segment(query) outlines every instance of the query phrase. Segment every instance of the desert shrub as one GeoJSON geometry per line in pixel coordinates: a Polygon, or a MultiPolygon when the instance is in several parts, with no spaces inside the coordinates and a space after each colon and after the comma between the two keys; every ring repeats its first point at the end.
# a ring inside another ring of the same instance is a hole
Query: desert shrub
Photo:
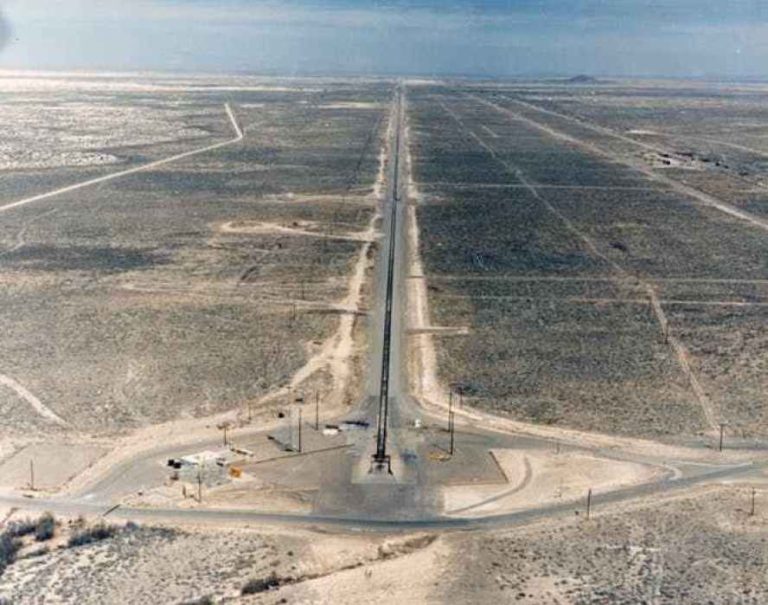
{"type": "Polygon", "coordinates": [[[128,521],[125,525],[124,529],[126,530],[124,531],[131,532],[136,531],[140,529],[140,526],[136,523],[132,521],[128,521]]]}
{"type": "Polygon", "coordinates": [[[257,578],[251,579],[245,584],[241,590],[241,594],[244,595],[255,594],[265,592],[279,586],[280,582],[275,572],[273,572],[264,578],[257,578]]]}
{"type": "Polygon", "coordinates": [[[24,558],[32,558],[44,556],[49,554],[50,550],[48,546],[44,545],[34,550],[30,551],[24,555],[24,558]]]}
{"type": "Polygon", "coordinates": [[[181,605],[213,605],[214,602],[212,597],[209,595],[205,595],[185,602],[181,605]]]}
{"type": "Polygon", "coordinates": [[[13,563],[22,544],[20,540],[7,530],[0,534],[0,574],[1,576],[6,567],[13,563]]]}
{"type": "Polygon", "coordinates": [[[206,596],[199,597],[190,601],[184,601],[183,605],[213,605],[213,597],[209,595],[204,595],[206,596]]]}
{"type": "Polygon", "coordinates": [[[68,542],[68,547],[76,547],[102,541],[113,537],[118,531],[117,527],[101,523],[91,527],[85,528],[72,535],[68,542]]]}
{"type": "Polygon", "coordinates": [[[54,536],[56,523],[52,513],[45,513],[38,519],[34,531],[36,541],[46,541],[50,539],[54,536]]]}
{"type": "Polygon", "coordinates": [[[28,518],[27,519],[19,520],[8,523],[5,532],[8,535],[13,538],[23,537],[33,533],[36,527],[36,522],[28,518]]]}

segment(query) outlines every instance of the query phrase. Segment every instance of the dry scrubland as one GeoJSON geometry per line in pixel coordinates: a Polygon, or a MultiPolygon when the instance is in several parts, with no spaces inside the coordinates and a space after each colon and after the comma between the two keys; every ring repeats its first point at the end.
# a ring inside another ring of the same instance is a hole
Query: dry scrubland
{"type": "MultiPolygon", "coordinates": [[[[217,603],[357,602],[384,602],[392,591],[386,587],[392,575],[391,566],[402,579],[403,569],[422,553],[431,556],[430,549],[437,541],[435,536],[423,534],[393,536],[322,533],[299,530],[230,529],[197,527],[173,528],[60,519],[41,517],[14,519],[0,534],[0,601],[3,605],[51,602],[94,604],[111,603],[202,605],[217,603]],[[353,573],[357,577],[350,582],[344,575],[353,573]],[[366,598],[359,591],[367,588],[366,598]]],[[[428,595],[433,585],[424,582],[423,574],[418,580],[423,584],[421,593],[428,595]]],[[[435,571],[421,567],[429,576],[435,571]]]]}
{"type": "Polygon", "coordinates": [[[27,160],[25,165],[6,164],[0,188],[0,205],[59,187],[235,137],[223,105],[230,102],[245,133],[245,140],[207,153],[0,213],[0,373],[13,379],[68,425],[63,429],[39,414],[13,389],[0,385],[0,434],[18,434],[29,429],[111,431],[230,409],[283,384],[337,327],[340,310],[334,305],[346,295],[348,276],[362,244],[358,235],[367,229],[376,209],[372,194],[391,92],[387,84],[324,84],[263,87],[246,80],[233,83],[244,90],[217,91],[218,83],[155,82],[147,86],[99,79],[50,84],[0,81],[1,110],[23,125],[4,141],[9,156],[27,160]],[[72,158],[78,148],[101,156],[72,158]]]}
{"type": "Polygon", "coordinates": [[[680,500],[644,505],[630,512],[603,514],[589,521],[576,517],[572,521],[536,526],[523,530],[496,533],[492,537],[480,535],[461,541],[461,551],[446,571],[446,602],[458,603],[494,602],[545,605],[563,604],[584,605],[597,603],[623,605],[642,603],[672,604],[755,605],[768,600],[768,579],[764,573],[768,562],[768,535],[765,511],[749,517],[749,489],[735,486],[680,500]]]}
{"type": "Polygon", "coordinates": [[[31,603],[52,602],[75,603],[206,603],[205,597],[237,597],[249,580],[268,578],[274,573],[283,577],[296,573],[303,557],[311,558],[306,541],[286,535],[272,536],[252,531],[195,531],[113,524],[91,524],[81,521],[58,520],[52,538],[40,540],[35,534],[14,539],[20,547],[13,560],[0,575],[0,603],[31,603]]]}
{"type": "MultiPolygon", "coordinates": [[[[223,103],[231,103],[246,134],[241,143],[0,214],[0,437],[62,435],[8,460],[8,441],[0,440],[0,455],[16,486],[25,483],[29,451],[57,461],[38,472],[39,487],[52,489],[103,454],[101,449],[63,443],[77,430],[98,434],[231,409],[286,383],[336,328],[350,272],[376,208],[372,196],[392,86],[376,83],[236,81],[156,80],[150,84],[119,80],[0,80],[0,117],[23,125],[0,146],[0,205],[48,190],[234,137],[223,103]]],[[[440,380],[461,390],[466,403],[526,421],[673,440],[712,430],[712,421],[730,421],[730,432],[748,436],[766,433],[764,325],[768,232],[702,204],[674,184],[683,182],[759,214],[762,196],[761,90],[708,91],[668,85],[581,88],[552,86],[456,87],[419,85],[407,89],[411,149],[432,326],[469,327],[437,337],[440,380]],[[673,339],[690,358],[686,365],[665,336],[648,294],[654,292],[673,339]],[[693,391],[688,369],[700,380],[705,397],[693,391]],[[579,119],[541,112],[529,103],[579,119]]],[[[562,603],[762,603],[768,600],[765,491],[759,491],[757,516],[749,516],[749,487],[733,485],[697,491],[685,497],[602,509],[589,521],[578,515],[516,529],[393,536],[279,529],[165,528],[0,515],[0,603],[283,603],[287,602],[562,603]]],[[[253,490],[216,496],[253,505],[253,490]]],[[[323,478],[345,471],[323,458],[323,478]]],[[[270,490],[271,504],[282,510],[290,503],[270,490]]],[[[473,478],[491,471],[468,459],[473,478]]],[[[297,461],[298,475],[316,472],[297,461]]]]}
{"type": "Polygon", "coordinates": [[[37,539],[35,530],[46,525],[33,518],[31,533],[18,540],[15,558],[0,576],[0,602],[31,603],[54,601],[85,603],[329,603],[345,604],[399,602],[427,603],[612,604],[656,603],[661,604],[759,605],[768,599],[768,533],[766,529],[765,490],[759,491],[755,517],[750,515],[749,489],[741,485],[704,489],[689,496],[658,502],[643,502],[622,510],[601,510],[588,522],[581,514],[524,528],[435,535],[426,534],[381,536],[275,530],[174,529],[58,521],[51,536],[37,539]]]}
{"type": "Polygon", "coordinates": [[[764,184],[766,153],[756,141],[768,117],[760,102],[768,93],[760,88],[741,91],[627,84],[586,87],[560,86],[474,87],[418,86],[409,91],[413,177],[422,196],[418,214],[433,325],[470,327],[470,335],[437,338],[440,379],[461,389],[472,404],[520,419],[598,431],[674,439],[709,431],[720,421],[729,422],[729,431],[740,436],[766,435],[768,420],[764,398],[768,346],[760,328],[765,321],[768,230],[707,205],[678,183],[743,208],[743,196],[768,194],[764,184]],[[672,337],[688,355],[688,369],[664,338],[661,322],[651,307],[650,287],[655,291],[672,337]],[[733,146],[743,131],[751,133],[741,143],[756,146],[750,154],[733,146]],[[698,395],[691,386],[687,368],[702,387],[698,395]]]}

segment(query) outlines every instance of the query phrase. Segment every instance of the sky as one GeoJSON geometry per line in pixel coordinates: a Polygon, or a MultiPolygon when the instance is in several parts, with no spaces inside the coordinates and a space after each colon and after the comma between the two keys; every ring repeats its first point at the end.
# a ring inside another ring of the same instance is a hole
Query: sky
{"type": "Polygon", "coordinates": [[[289,75],[344,74],[505,77],[561,75],[768,78],[768,2],[762,0],[257,0],[0,0],[0,69],[240,72],[289,75]]]}

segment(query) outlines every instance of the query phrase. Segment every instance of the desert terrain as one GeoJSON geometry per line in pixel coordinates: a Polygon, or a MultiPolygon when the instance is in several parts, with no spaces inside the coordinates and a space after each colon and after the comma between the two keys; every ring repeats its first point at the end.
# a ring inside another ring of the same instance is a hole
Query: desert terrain
{"type": "Polygon", "coordinates": [[[765,350],[758,328],[763,307],[767,223],[743,203],[744,196],[762,191],[759,144],[749,153],[732,147],[742,131],[749,134],[762,117],[754,102],[761,90],[712,90],[708,99],[701,86],[646,83],[597,87],[530,85],[462,88],[417,87],[411,96],[414,179],[422,203],[418,209],[422,252],[433,323],[468,328],[469,337],[435,338],[441,382],[464,392],[465,401],[521,420],[678,442],[716,430],[722,422],[735,437],[760,437],[765,434],[765,407],[760,401],[765,350]],[[649,159],[650,144],[657,156],[670,162],[649,159]],[[701,137],[690,137],[691,119],[701,137]]]}
{"type": "Polygon", "coordinates": [[[765,86],[653,80],[501,82],[371,79],[0,74],[0,116],[13,125],[0,150],[0,603],[383,603],[762,603],[765,599],[768,414],[762,399],[767,351],[760,314],[768,307],[768,224],[761,205],[766,192],[765,86]]]}

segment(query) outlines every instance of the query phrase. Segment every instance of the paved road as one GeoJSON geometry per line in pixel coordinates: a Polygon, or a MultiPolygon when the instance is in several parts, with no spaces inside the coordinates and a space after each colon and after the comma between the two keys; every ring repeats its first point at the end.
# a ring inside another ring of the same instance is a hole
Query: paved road
{"type": "MultiPolygon", "coordinates": [[[[306,515],[272,514],[244,510],[107,507],[100,505],[57,499],[28,499],[21,497],[0,497],[0,504],[29,510],[50,511],[58,514],[75,515],[107,515],[112,518],[128,519],[149,522],[241,523],[274,524],[297,526],[333,526],[351,529],[375,531],[392,531],[474,529],[523,525],[539,519],[572,515],[584,506],[571,502],[531,508],[526,510],[477,518],[429,516],[414,518],[375,518],[365,515],[349,515],[337,516],[317,514],[306,515]]],[[[768,461],[757,465],[749,464],[712,470],[708,469],[691,476],[672,480],[665,480],[600,494],[594,494],[592,501],[594,509],[603,508],[610,504],[659,494],[685,490],[700,484],[719,480],[745,478],[767,469],[768,461]]]]}

